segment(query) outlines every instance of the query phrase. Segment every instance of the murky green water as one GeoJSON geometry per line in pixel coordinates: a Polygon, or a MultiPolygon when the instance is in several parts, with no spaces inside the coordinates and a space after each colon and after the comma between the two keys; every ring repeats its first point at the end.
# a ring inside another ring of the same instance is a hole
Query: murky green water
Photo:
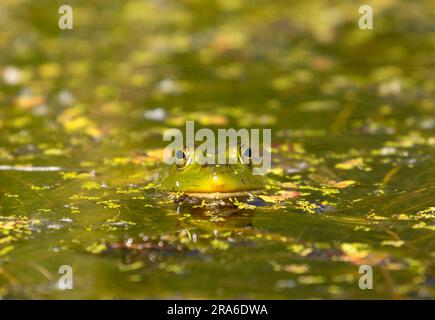
{"type": "Polygon", "coordinates": [[[375,1],[373,30],[358,29],[358,4],[347,1],[206,1],[73,1],[74,30],[58,29],[58,1],[4,1],[0,4],[0,294],[1,298],[434,298],[435,133],[435,5],[433,1],[375,1]],[[274,168],[269,176],[279,187],[267,192],[269,203],[251,210],[241,209],[233,216],[210,215],[175,206],[167,196],[155,190],[153,181],[160,169],[163,130],[172,127],[183,128],[186,120],[195,120],[198,128],[272,128],[274,168]],[[60,265],[72,266],[75,289],[62,291],[57,289],[60,265]],[[373,269],[373,290],[359,289],[359,266],[370,265],[373,269]],[[287,197],[289,190],[299,192],[299,197],[287,197]]]}

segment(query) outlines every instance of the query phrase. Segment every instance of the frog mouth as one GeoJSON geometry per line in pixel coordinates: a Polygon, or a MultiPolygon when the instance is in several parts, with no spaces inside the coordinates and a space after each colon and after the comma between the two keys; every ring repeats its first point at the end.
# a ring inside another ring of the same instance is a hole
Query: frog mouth
{"type": "MultiPolygon", "coordinates": [[[[263,190],[258,189],[260,190],[251,190],[232,192],[182,192],[181,194],[194,198],[213,199],[225,199],[233,197],[245,197],[251,195],[257,194],[263,190]]],[[[180,194],[178,193],[170,192],[172,193],[170,194],[180,194]]]]}

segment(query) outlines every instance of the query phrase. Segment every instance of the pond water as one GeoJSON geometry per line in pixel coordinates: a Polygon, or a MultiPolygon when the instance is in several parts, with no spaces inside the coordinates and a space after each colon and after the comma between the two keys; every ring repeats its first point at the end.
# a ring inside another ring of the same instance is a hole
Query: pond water
{"type": "Polygon", "coordinates": [[[385,0],[373,2],[374,30],[358,29],[358,5],[348,1],[264,1],[231,0],[207,1],[73,1],[74,30],[59,30],[58,1],[3,1],[0,5],[0,235],[0,296],[4,298],[83,299],[126,298],[266,298],[270,299],[307,298],[406,298],[433,299],[435,292],[435,159],[435,2],[385,0]],[[168,196],[156,189],[156,178],[162,168],[163,131],[172,127],[183,129],[187,120],[194,120],[197,128],[272,128],[273,167],[268,176],[273,184],[262,197],[267,206],[241,207],[231,215],[175,205],[168,196]],[[59,268],[65,264],[73,270],[73,290],[58,290],[59,268]],[[366,264],[373,268],[373,289],[361,290],[359,268],[366,264]]]}

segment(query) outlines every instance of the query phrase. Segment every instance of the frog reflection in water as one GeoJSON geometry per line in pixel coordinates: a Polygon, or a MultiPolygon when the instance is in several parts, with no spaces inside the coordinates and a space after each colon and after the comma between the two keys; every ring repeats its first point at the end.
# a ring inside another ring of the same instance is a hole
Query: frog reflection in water
{"type": "Polygon", "coordinates": [[[264,176],[253,174],[251,151],[249,148],[244,148],[240,147],[237,151],[238,162],[234,164],[220,164],[200,164],[196,155],[187,148],[175,151],[175,157],[179,162],[168,169],[161,182],[161,188],[165,191],[188,203],[197,203],[206,200],[225,205],[229,204],[228,199],[244,199],[262,191],[266,185],[266,180],[264,176]]]}

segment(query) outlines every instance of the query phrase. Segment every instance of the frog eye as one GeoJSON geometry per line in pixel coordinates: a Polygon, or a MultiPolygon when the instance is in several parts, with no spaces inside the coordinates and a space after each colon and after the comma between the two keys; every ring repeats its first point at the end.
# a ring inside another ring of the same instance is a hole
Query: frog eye
{"type": "Polygon", "coordinates": [[[188,148],[186,147],[183,149],[175,150],[174,159],[175,157],[175,162],[178,168],[181,169],[185,168],[190,162],[190,153],[188,148]]]}
{"type": "Polygon", "coordinates": [[[251,165],[252,163],[252,152],[251,148],[247,148],[243,146],[240,146],[239,149],[239,158],[240,162],[247,165],[251,165]]]}

